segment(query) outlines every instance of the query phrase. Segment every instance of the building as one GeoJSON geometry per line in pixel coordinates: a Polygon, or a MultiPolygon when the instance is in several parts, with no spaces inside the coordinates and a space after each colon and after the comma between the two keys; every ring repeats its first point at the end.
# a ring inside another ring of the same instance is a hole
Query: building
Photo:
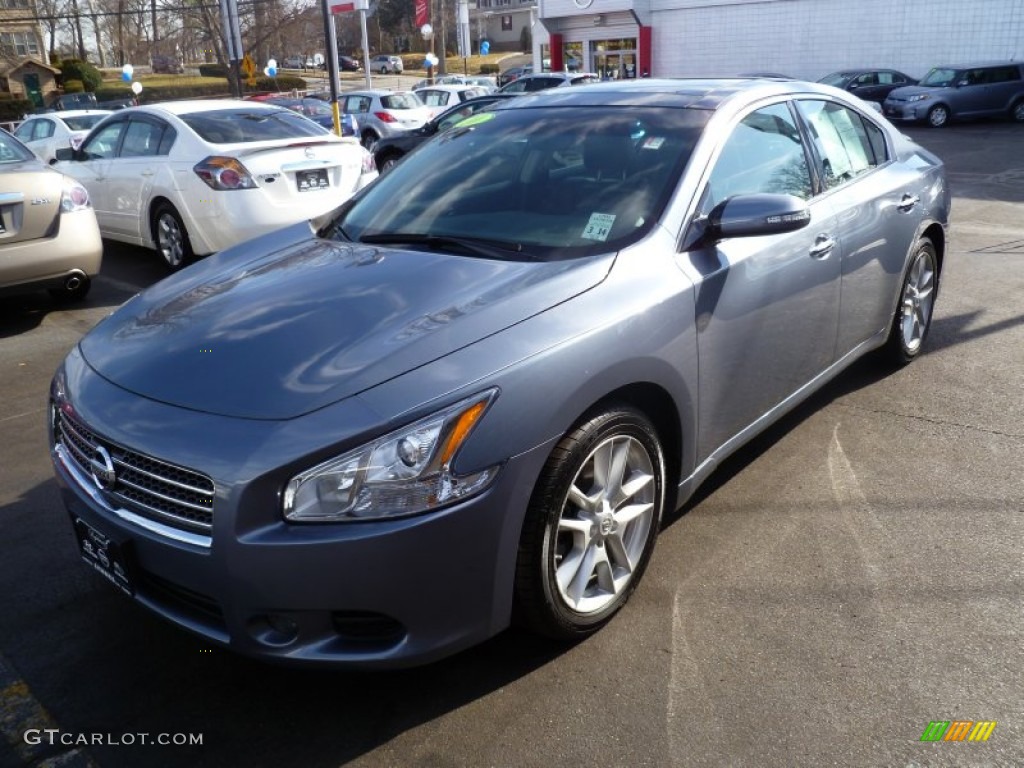
{"type": "Polygon", "coordinates": [[[896,4],[886,0],[725,0],[538,0],[538,29],[534,36],[535,67],[549,57],[552,69],[562,69],[579,59],[583,69],[612,77],[639,77],[646,71],[652,76],[708,76],[770,71],[812,80],[846,67],[871,66],[890,67],[920,78],[934,65],[983,60],[1007,60],[1024,58],[1024,0],[907,0],[896,4]]]}
{"type": "Polygon", "coordinates": [[[48,65],[38,22],[34,0],[0,0],[0,90],[11,93],[13,98],[32,100],[37,106],[42,107],[48,96],[57,90],[56,78],[60,71],[48,65]]]}
{"type": "Polygon", "coordinates": [[[470,32],[474,52],[479,51],[479,41],[488,40],[491,52],[502,52],[523,51],[522,41],[524,28],[530,36],[531,42],[536,22],[537,0],[476,0],[476,8],[470,7],[470,32]]]}

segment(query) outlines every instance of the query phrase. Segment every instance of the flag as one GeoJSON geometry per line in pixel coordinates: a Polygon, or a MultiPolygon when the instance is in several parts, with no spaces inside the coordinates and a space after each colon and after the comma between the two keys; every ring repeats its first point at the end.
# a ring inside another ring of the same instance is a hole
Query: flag
{"type": "Polygon", "coordinates": [[[418,29],[429,22],[429,5],[428,0],[415,0],[415,23],[418,29]]]}

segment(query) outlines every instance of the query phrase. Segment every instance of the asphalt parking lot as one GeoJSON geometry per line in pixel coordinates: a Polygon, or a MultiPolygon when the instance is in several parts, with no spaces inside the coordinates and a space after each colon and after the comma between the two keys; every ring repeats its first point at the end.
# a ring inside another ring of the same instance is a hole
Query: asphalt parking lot
{"type": "Polygon", "coordinates": [[[906,130],[946,160],[954,199],[951,245],[927,353],[906,369],[888,374],[864,360],[731,459],[681,512],[667,521],[643,584],[619,617],[597,636],[573,646],[553,646],[513,630],[449,660],[417,670],[383,673],[317,672],[268,666],[215,650],[140,610],[85,569],[52,478],[45,433],[47,383],[58,361],[85,331],[125,299],[165,274],[155,254],[109,243],[103,272],[84,306],[59,309],[43,294],[0,302],[0,737],[0,766],[615,766],[1024,766],[1024,575],[1024,309],[1024,144],[1021,126],[987,121],[938,131],[906,130]],[[930,721],[995,721],[987,742],[921,742],[930,721]]]}

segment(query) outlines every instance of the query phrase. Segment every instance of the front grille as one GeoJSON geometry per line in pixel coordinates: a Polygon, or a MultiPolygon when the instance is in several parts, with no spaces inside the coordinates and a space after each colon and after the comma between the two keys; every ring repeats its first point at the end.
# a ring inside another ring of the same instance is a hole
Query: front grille
{"type": "Polygon", "coordinates": [[[95,479],[94,464],[101,448],[109,455],[114,468],[114,480],[97,487],[111,499],[140,516],[171,526],[208,535],[212,529],[214,484],[209,476],[131,450],[100,437],[59,408],[54,427],[55,439],[86,477],[95,479]]]}

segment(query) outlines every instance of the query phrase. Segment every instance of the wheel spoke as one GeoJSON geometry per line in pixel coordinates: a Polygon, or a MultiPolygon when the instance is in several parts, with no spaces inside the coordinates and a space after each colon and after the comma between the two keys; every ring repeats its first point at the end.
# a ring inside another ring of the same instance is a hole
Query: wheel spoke
{"type": "Polygon", "coordinates": [[[625,472],[630,449],[629,440],[619,440],[611,444],[611,464],[605,488],[605,497],[613,507],[622,501],[626,496],[623,486],[623,479],[625,472]]]}
{"type": "Polygon", "coordinates": [[[599,505],[600,491],[591,496],[587,495],[574,484],[570,486],[567,499],[568,503],[584,511],[593,512],[599,505]]]}
{"type": "Polygon", "coordinates": [[[635,496],[654,481],[653,475],[643,472],[635,471],[622,487],[623,495],[624,499],[629,499],[635,496]]]}
{"type": "Polygon", "coordinates": [[[605,541],[605,547],[609,560],[621,569],[625,570],[627,575],[632,573],[635,567],[635,563],[631,557],[621,537],[622,529],[607,537],[605,541]]]}
{"type": "Polygon", "coordinates": [[[653,503],[636,503],[622,507],[614,513],[614,518],[619,529],[623,529],[631,523],[653,509],[653,503]]]}
{"type": "Polygon", "coordinates": [[[558,529],[558,533],[570,533],[575,536],[580,535],[585,537],[584,545],[589,542],[592,523],[589,521],[577,518],[568,518],[564,517],[559,520],[558,529]]]}
{"type": "Polygon", "coordinates": [[[593,574],[597,556],[596,551],[598,547],[591,545],[586,548],[581,557],[575,570],[566,586],[566,594],[573,607],[577,607],[584,596],[586,589],[593,574]]]}
{"type": "Polygon", "coordinates": [[[595,552],[594,572],[596,576],[597,585],[603,593],[612,596],[618,593],[618,589],[620,582],[615,579],[613,569],[608,557],[607,547],[598,547],[595,552]]]}

